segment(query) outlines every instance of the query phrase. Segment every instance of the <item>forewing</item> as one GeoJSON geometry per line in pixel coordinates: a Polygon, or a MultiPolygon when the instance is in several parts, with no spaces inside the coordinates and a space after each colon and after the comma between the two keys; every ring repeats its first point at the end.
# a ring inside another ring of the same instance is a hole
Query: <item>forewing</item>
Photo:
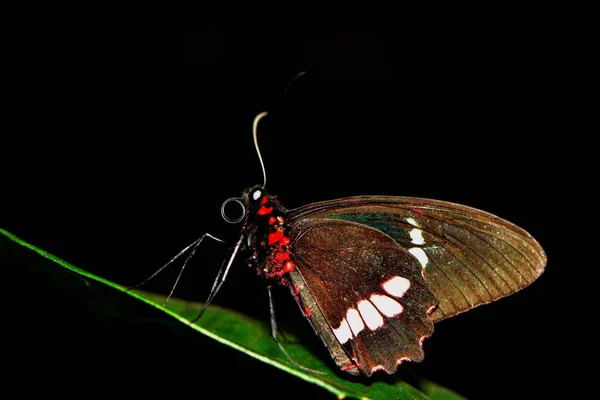
{"type": "Polygon", "coordinates": [[[469,207],[447,202],[420,198],[381,196],[362,196],[358,197],[315,203],[288,212],[288,222],[296,224],[306,219],[319,219],[348,221],[368,226],[388,235],[410,254],[414,260],[423,270],[427,287],[437,295],[439,306],[430,317],[436,322],[518,291],[527,286],[541,275],[546,265],[546,255],[536,240],[524,230],[505,220],[486,212],[469,207]]]}
{"type": "Polygon", "coordinates": [[[292,225],[292,257],[297,269],[290,275],[292,291],[297,300],[340,368],[354,374],[360,372],[369,376],[376,370],[395,371],[398,364],[405,360],[419,361],[423,359],[422,340],[432,334],[433,324],[428,316],[436,303],[435,297],[426,286],[422,274],[422,269],[416,259],[388,235],[374,228],[354,222],[327,218],[303,218],[292,225]]]}

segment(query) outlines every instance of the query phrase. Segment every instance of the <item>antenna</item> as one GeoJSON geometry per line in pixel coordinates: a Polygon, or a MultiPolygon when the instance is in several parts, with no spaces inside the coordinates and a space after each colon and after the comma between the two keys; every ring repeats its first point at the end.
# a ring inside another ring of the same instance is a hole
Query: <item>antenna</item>
{"type": "Polygon", "coordinates": [[[260,150],[258,145],[257,136],[257,127],[260,120],[264,117],[268,115],[268,112],[262,112],[256,116],[254,120],[253,127],[253,136],[255,147],[261,166],[263,174],[263,189],[266,185],[266,172],[263,160],[261,156],[260,150]]]}

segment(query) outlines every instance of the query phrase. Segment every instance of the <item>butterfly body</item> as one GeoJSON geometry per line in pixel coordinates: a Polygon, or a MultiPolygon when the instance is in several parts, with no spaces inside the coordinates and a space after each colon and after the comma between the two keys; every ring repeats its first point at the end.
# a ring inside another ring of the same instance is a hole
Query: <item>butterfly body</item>
{"type": "Polygon", "coordinates": [[[458,204],[428,199],[386,196],[361,196],[315,203],[291,210],[284,207],[275,196],[269,195],[261,185],[245,190],[242,199],[246,211],[242,232],[244,239],[243,246],[250,254],[249,263],[257,268],[259,273],[288,287],[302,311],[341,369],[351,374],[369,376],[380,369],[392,374],[403,361],[421,361],[424,356],[422,344],[432,333],[435,322],[518,291],[533,282],[543,271],[547,259],[541,247],[528,233],[515,225],[491,214],[458,204]]]}

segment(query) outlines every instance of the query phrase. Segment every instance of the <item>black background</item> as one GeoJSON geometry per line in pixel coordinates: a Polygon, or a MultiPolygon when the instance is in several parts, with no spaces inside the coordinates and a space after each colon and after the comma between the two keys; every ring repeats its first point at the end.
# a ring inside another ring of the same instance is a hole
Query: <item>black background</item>
{"type": "MultiPolygon", "coordinates": [[[[425,197],[453,201],[489,211],[524,227],[542,244],[549,256],[548,270],[535,284],[519,293],[436,325],[436,333],[425,343],[426,361],[410,368],[471,398],[520,398],[569,390],[578,384],[563,376],[576,339],[564,307],[574,290],[565,278],[571,265],[560,237],[565,221],[556,212],[556,199],[573,187],[568,132],[573,131],[574,71],[572,61],[579,51],[565,41],[561,24],[531,24],[532,17],[504,19],[484,18],[446,24],[372,21],[323,23],[291,18],[298,10],[291,9],[274,18],[248,5],[219,10],[187,9],[182,20],[176,12],[157,10],[38,10],[21,12],[11,43],[5,110],[8,118],[2,145],[4,176],[0,225],[18,236],[86,270],[126,285],[141,281],[205,231],[234,243],[239,228],[221,221],[220,203],[263,179],[252,141],[251,126],[255,114],[265,110],[271,114],[261,125],[259,140],[267,171],[267,187],[291,208],[315,201],[353,195],[378,194],[425,197]],[[305,75],[289,84],[293,77],[304,70],[305,75]]],[[[193,359],[188,385],[199,390],[225,380],[251,382],[243,391],[269,398],[283,395],[274,385],[285,385],[290,394],[326,393],[219,348],[196,355],[171,343],[163,343],[157,334],[148,345],[118,350],[150,361],[154,352],[166,356],[151,367],[137,364],[151,387],[162,370],[183,369],[193,359]]],[[[240,261],[215,301],[268,321],[267,301],[263,282],[240,261]]],[[[177,296],[202,301],[207,294],[224,251],[214,243],[201,247],[177,290],[177,296]]],[[[283,322],[299,314],[284,290],[276,294],[283,322]]],[[[148,289],[169,292],[176,270],[152,282],[148,289]]],[[[36,277],[6,284],[26,297],[36,277]]],[[[81,359],[66,348],[64,357],[75,365],[95,362],[81,359]]],[[[70,300],[48,298],[48,313],[70,300]]],[[[103,357],[104,369],[123,370],[103,357]]],[[[61,326],[48,330],[60,335],[61,326]]]]}

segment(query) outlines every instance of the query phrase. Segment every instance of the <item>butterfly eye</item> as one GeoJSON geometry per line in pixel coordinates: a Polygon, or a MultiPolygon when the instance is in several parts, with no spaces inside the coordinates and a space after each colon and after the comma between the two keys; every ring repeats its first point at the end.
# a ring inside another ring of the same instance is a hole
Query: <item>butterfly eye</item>
{"type": "Polygon", "coordinates": [[[221,209],[221,213],[222,217],[226,222],[234,224],[242,221],[245,216],[246,212],[246,208],[243,202],[238,198],[230,198],[223,202],[221,209]],[[231,211],[232,203],[237,204],[241,210],[235,212],[233,218],[231,215],[231,211]]]}

